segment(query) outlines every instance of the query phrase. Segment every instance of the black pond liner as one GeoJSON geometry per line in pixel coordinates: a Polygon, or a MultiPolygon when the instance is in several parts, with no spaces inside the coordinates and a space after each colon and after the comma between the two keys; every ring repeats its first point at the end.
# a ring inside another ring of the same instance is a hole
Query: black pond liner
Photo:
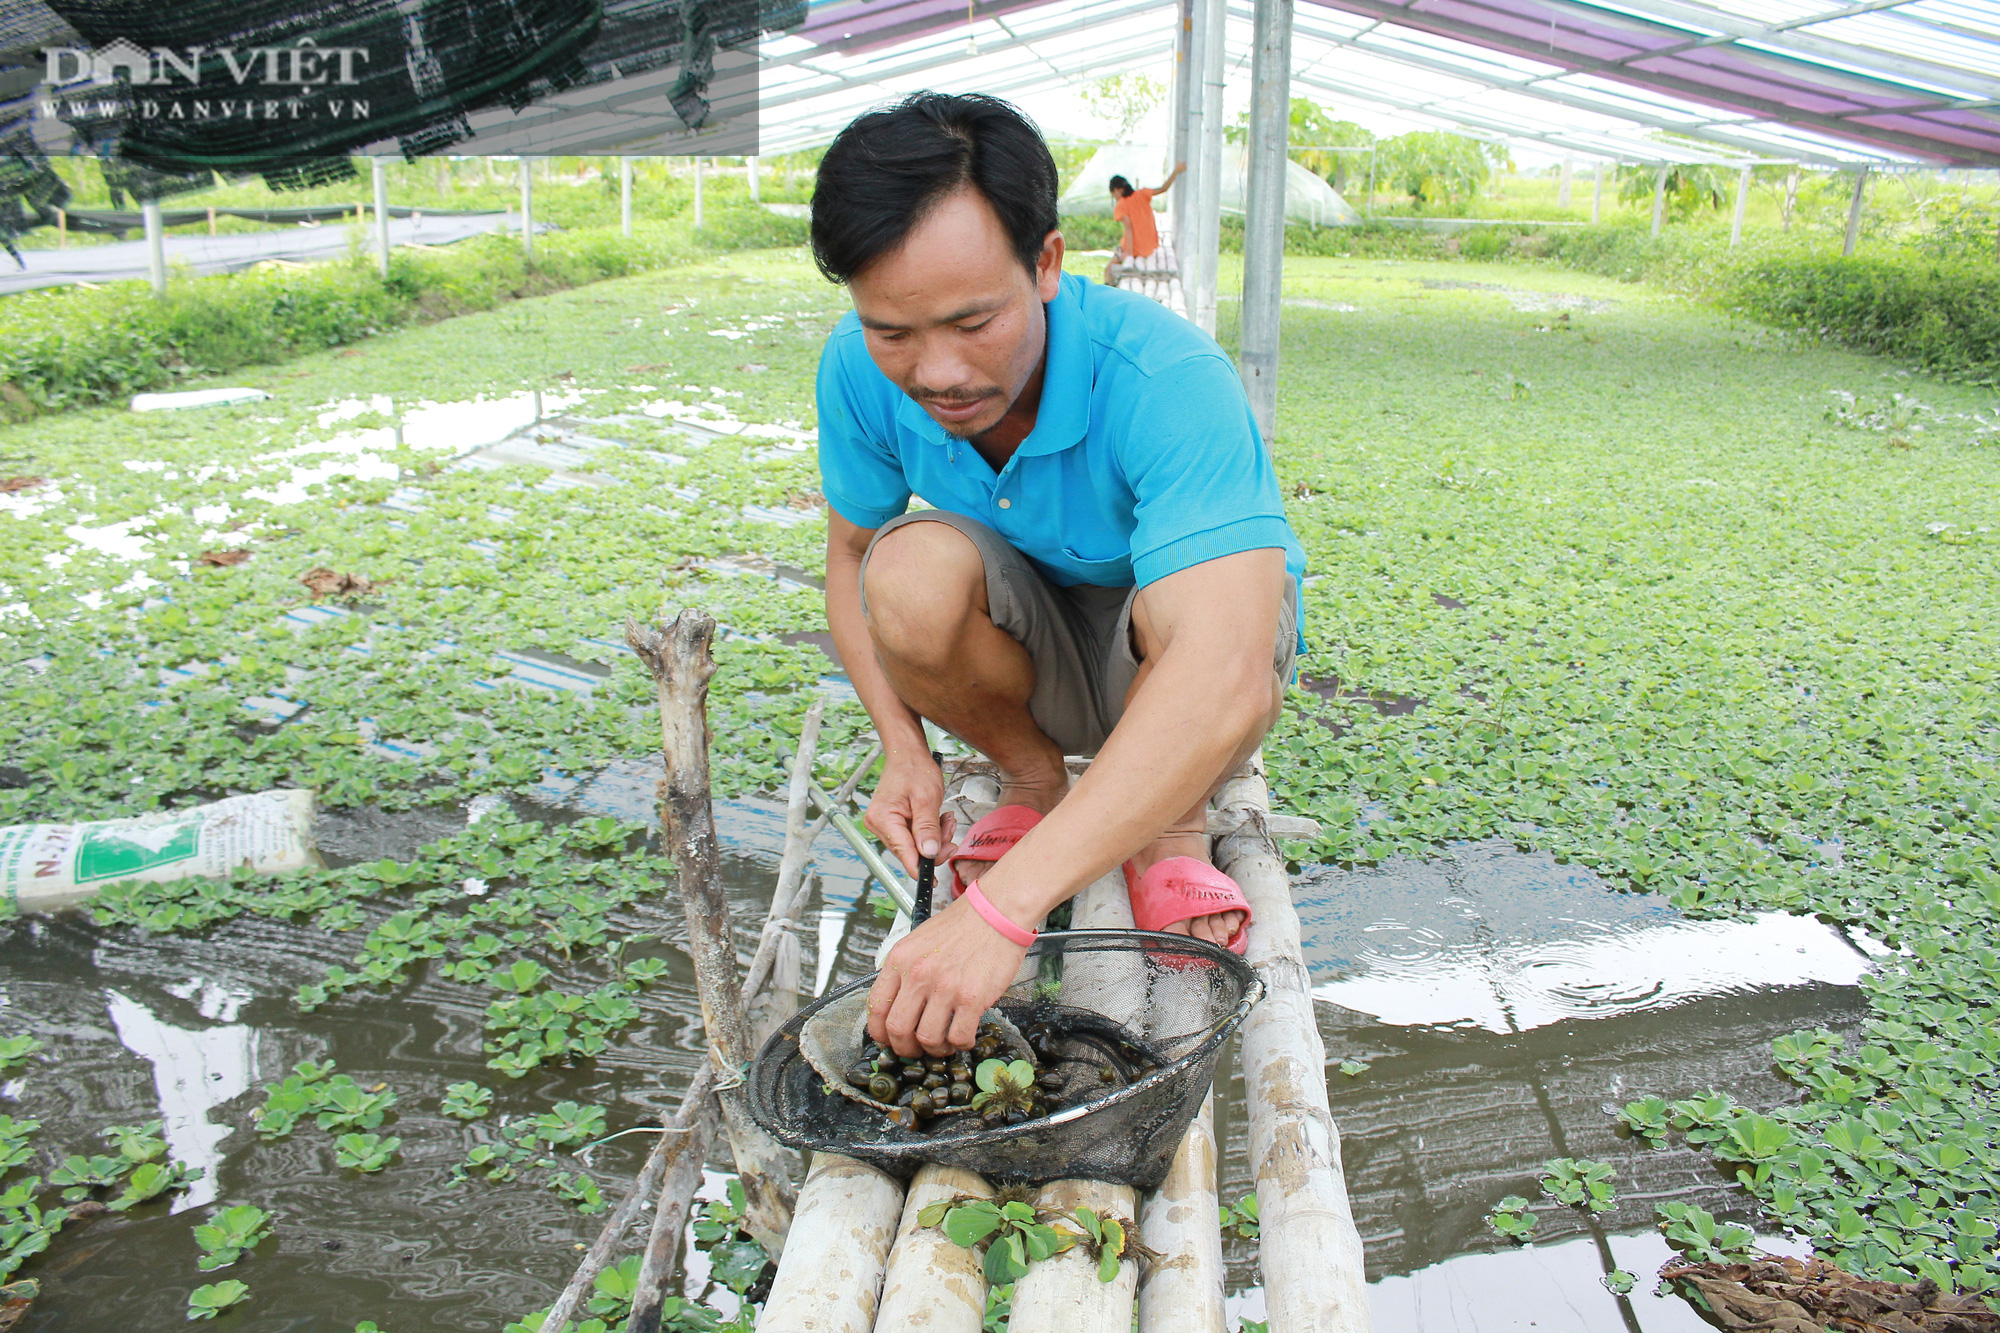
{"type": "Polygon", "coordinates": [[[871,1109],[832,1092],[800,1052],[798,1033],[819,1011],[873,984],[873,975],[828,994],[794,1016],[768,1040],[749,1070],[748,1091],[751,1113],[772,1136],[791,1147],[842,1153],[907,1179],[925,1161],[958,1166],[1000,1182],[1036,1183],[1060,1178],[1084,1178],[1151,1188],[1161,1182],[1209,1087],[1220,1050],[1263,994],[1263,984],[1243,959],[1211,944],[1182,935],[1132,930],[1043,932],[1028,951],[1031,964],[996,1006],[1047,1053],[1043,1067],[1113,1071],[1117,1080],[1098,1092],[1075,1077],[1052,1115],[991,1129],[968,1117],[939,1118],[932,1129],[902,1128],[871,1109]]]}

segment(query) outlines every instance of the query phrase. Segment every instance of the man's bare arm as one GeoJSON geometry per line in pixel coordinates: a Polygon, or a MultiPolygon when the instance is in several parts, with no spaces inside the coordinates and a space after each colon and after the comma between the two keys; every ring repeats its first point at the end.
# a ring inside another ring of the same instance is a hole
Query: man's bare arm
{"type": "Polygon", "coordinates": [[[1219,773],[1255,748],[1270,724],[1277,701],[1271,661],[1287,574],[1281,549],[1264,549],[1217,558],[1162,579],[1141,591],[1136,611],[1163,645],[1097,758],[1062,803],[982,880],[989,898],[1016,921],[1032,922],[1132,855],[1200,800],[1219,773]]]}
{"type": "MultiPolygon", "coordinates": [[[[1279,700],[1271,662],[1286,574],[1283,551],[1269,548],[1218,558],[1160,580],[1141,591],[1133,614],[1158,649],[1111,737],[1063,801],[978,881],[988,901],[1012,922],[1027,927],[1154,839],[1205,795],[1216,777],[1255,749],[1271,722],[1279,700]]],[[[899,1052],[918,1048],[933,1054],[971,1046],[980,1016],[1010,984],[1025,950],[1004,940],[960,898],[914,931],[893,949],[871,995],[871,1033],[881,1029],[899,1052]]]]}
{"type": "Polygon", "coordinates": [[[1177,179],[1185,172],[1186,166],[1185,162],[1178,162],[1173,170],[1163,183],[1155,189],[1155,194],[1163,193],[1169,190],[1177,179]]]}
{"type": "Polygon", "coordinates": [[[884,771],[868,810],[866,823],[880,836],[914,877],[918,853],[935,855],[944,837],[937,818],[943,795],[942,778],[931,758],[921,718],[899,699],[878,662],[861,606],[860,579],[863,559],[876,530],[860,528],[829,509],[825,599],[828,624],[845,672],[874,724],[885,751],[884,771]]]}

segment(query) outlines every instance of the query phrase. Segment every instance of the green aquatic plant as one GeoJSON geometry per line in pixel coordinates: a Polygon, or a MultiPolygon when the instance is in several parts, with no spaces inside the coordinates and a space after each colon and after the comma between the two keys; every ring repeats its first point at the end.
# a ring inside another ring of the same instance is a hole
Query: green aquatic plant
{"type": "Polygon", "coordinates": [[[19,1067],[43,1049],[46,1043],[31,1035],[23,1035],[0,1037],[0,1072],[7,1072],[19,1067]]]}
{"type": "Polygon", "coordinates": [[[1531,1236],[1538,1219],[1529,1209],[1529,1201],[1520,1195],[1509,1195],[1502,1199],[1485,1218],[1486,1225],[1500,1237],[1524,1244],[1531,1236]]]}
{"type": "Polygon", "coordinates": [[[211,1320],[224,1310],[245,1301],[249,1294],[249,1287],[240,1281],[232,1279],[197,1287],[188,1295],[186,1317],[190,1321],[211,1320]]]}
{"type": "Polygon", "coordinates": [[[125,1178],[123,1191],[106,1205],[113,1211],[123,1212],[168,1193],[182,1189],[203,1176],[203,1169],[189,1167],[181,1162],[143,1162],[133,1167],[125,1178]]]}
{"type": "Polygon", "coordinates": [[[1219,1224],[1225,1235],[1233,1234],[1240,1239],[1257,1239],[1261,1233],[1257,1197],[1254,1192],[1242,1196],[1235,1204],[1219,1205],[1219,1224]]]}
{"type": "Polygon", "coordinates": [[[255,1205],[244,1204],[225,1208],[212,1215],[210,1221],[193,1228],[193,1237],[203,1252],[196,1265],[204,1272],[231,1265],[271,1236],[271,1215],[255,1205]]]}
{"type": "Polygon", "coordinates": [[[1656,1206],[1660,1229],[1668,1244],[1694,1262],[1724,1263],[1741,1261],[1752,1254],[1755,1236],[1748,1228],[1732,1223],[1720,1223],[1708,1211],[1687,1203],[1668,1202],[1656,1206]]]}
{"type": "Polygon", "coordinates": [[[112,1144],[123,1158],[130,1163],[154,1162],[167,1152],[167,1144],[162,1134],[163,1123],[160,1119],[138,1125],[109,1127],[100,1132],[100,1136],[112,1144]]]}
{"type": "Polygon", "coordinates": [[[1608,1211],[1615,1203],[1616,1197],[1611,1181],[1615,1170],[1608,1164],[1584,1159],[1556,1158],[1544,1163],[1540,1185],[1544,1194],[1567,1206],[1583,1208],[1594,1214],[1608,1211]]]}
{"type": "Polygon", "coordinates": [[[335,1141],[336,1161],[340,1167],[364,1173],[378,1172],[387,1166],[402,1144],[401,1137],[370,1134],[350,1133],[339,1136],[335,1141]]]}
{"type": "Polygon", "coordinates": [[[470,1081],[447,1084],[446,1093],[441,1106],[442,1113],[453,1118],[469,1121],[487,1116],[494,1100],[492,1091],[470,1081]]]}

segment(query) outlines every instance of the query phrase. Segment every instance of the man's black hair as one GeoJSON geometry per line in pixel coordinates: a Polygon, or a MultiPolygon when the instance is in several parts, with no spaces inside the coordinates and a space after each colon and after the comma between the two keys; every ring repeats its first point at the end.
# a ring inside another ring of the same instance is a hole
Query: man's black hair
{"type": "Polygon", "coordinates": [[[1122,174],[1112,176],[1109,183],[1110,189],[1122,196],[1129,196],[1135,192],[1129,181],[1122,174]]]}
{"type": "Polygon", "coordinates": [[[831,144],[819,165],[812,205],[810,238],[816,264],[830,280],[844,284],[876,259],[898,247],[937,202],[963,186],[973,186],[996,212],[1019,261],[1033,272],[1047,234],[1057,228],[1057,171],[1047,146],[1035,125],[1007,101],[980,94],[952,95],[926,91],[856,118],[831,144]]]}

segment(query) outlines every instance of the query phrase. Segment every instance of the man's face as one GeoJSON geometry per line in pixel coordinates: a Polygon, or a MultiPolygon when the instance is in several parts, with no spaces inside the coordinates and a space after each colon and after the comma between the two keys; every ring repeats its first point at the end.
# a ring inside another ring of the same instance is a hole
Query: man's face
{"type": "Polygon", "coordinates": [[[876,366],[947,431],[962,438],[976,437],[997,424],[1024,389],[1042,359],[1046,336],[1044,303],[1055,297],[1061,274],[1062,237],[1050,232],[1033,274],[1017,260],[1000,220],[982,196],[968,186],[940,201],[899,246],[856,274],[848,284],[876,366]]]}

